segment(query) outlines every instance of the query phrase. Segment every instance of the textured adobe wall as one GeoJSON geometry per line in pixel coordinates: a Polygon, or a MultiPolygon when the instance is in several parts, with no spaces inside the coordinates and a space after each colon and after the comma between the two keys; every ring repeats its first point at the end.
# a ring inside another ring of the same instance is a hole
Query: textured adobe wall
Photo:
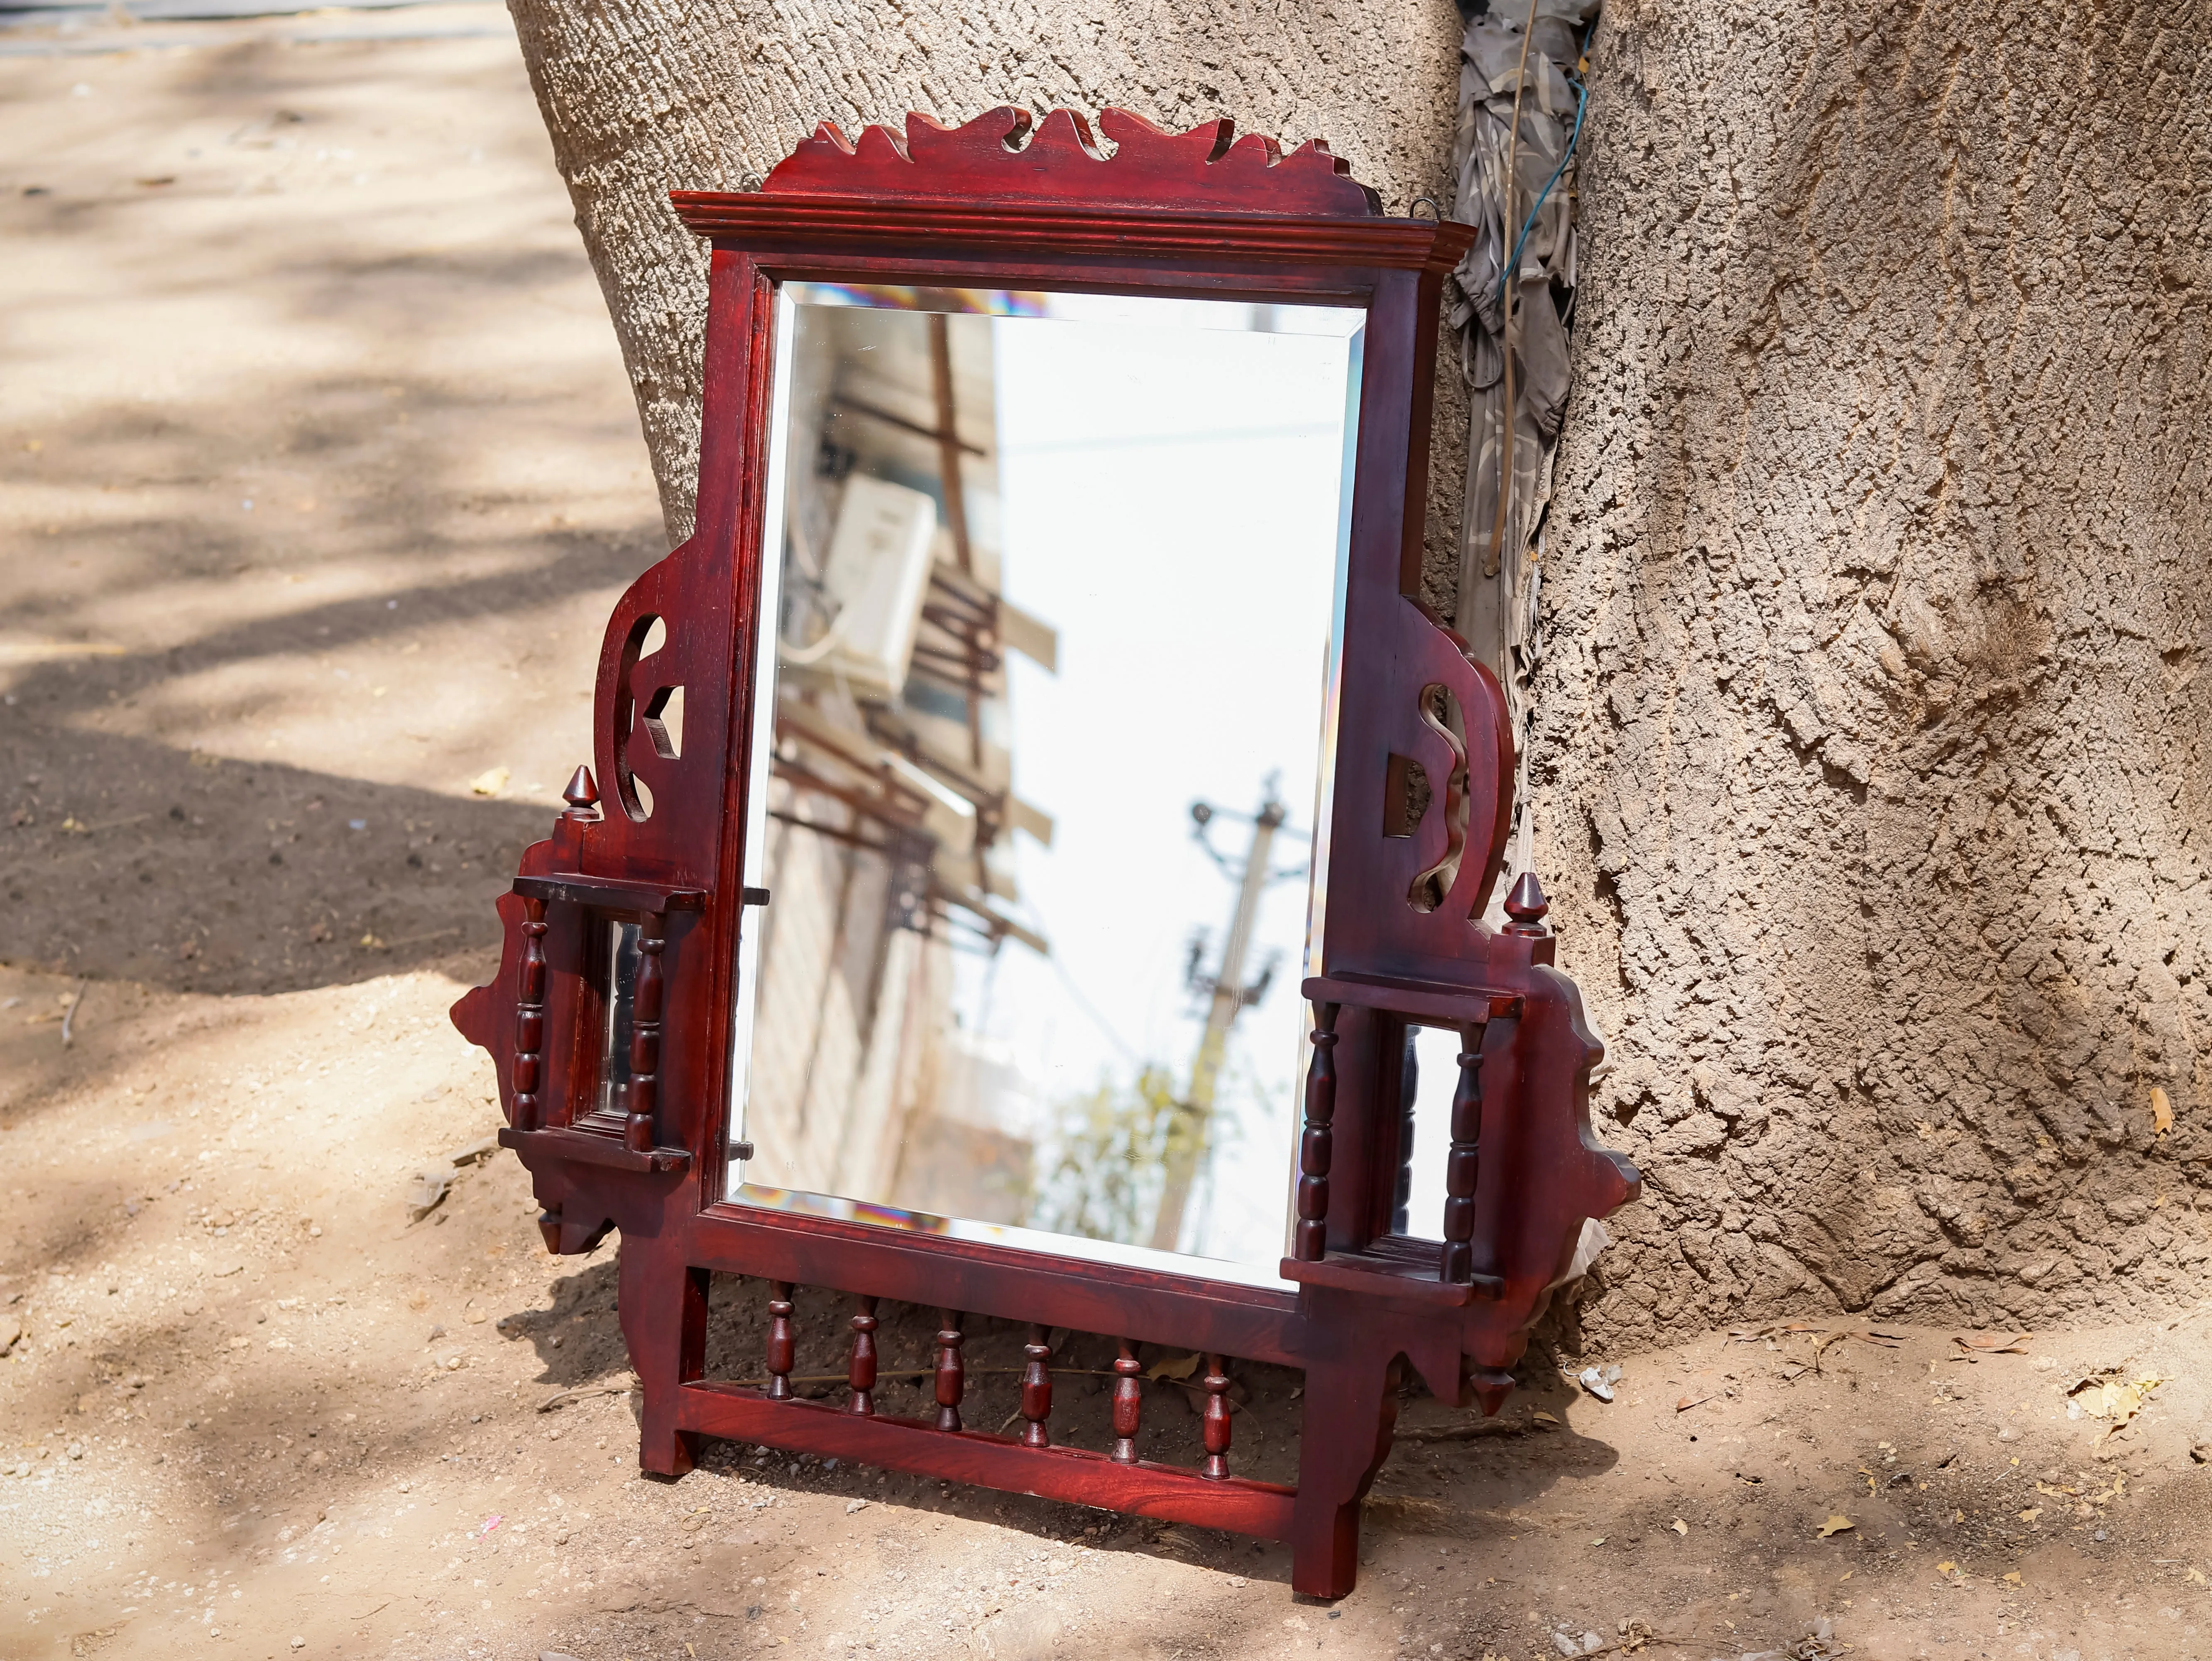
{"type": "Polygon", "coordinates": [[[1839,1307],[1902,1318],[2022,1322],[2159,1305],[2206,1289],[2212,904],[2207,416],[2208,226],[2212,226],[2212,11],[2196,4],[1818,6],[1807,0],[1613,0],[1599,29],[1583,192],[1581,312],[1547,563],[1533,762],[1539,870],[1553,881],[1564,948],[1612,1043],[1607,1129],[1650,1172],[1646,1204],[1623,1215],[1583,1319],[1595,1336],[1624,1342],[1765,1313],[1839,1307]],[[2174,1129],[2154,1134],[2153,1089],[2171,1098],[2174,1129]]]}

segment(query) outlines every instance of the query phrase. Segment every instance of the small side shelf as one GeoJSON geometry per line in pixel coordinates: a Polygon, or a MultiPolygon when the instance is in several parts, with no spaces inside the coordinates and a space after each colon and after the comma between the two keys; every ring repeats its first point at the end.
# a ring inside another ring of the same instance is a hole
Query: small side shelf
{"type": "Polygon", "coordinates": [[[1279,1272],[1285,1280],[1351,1293],[1384,1302],[1419,1308],[1459,1308],[1497,1297],[1503,1289],[1503,1281],[1495,1275],[1474,1275],[1464,1284],[1439,1281],[1434,1265],[1415,1266],[1398,1258],[1334,1251],[1317,1262],[1286,1257],[1280,1261],[1279,1272]]]}
{"type": "Polygon", "coordinates": [[[513,885],[514,891],[530,898],[571,903],[607,910],[655,913],[702,910],[708,899],[705,891],[693,888],[673,888],[649,883],[586,876],[576,873],[518,876],[513,885]]]}
{"type": "Polygon", "coordinates": [[[692,1162],[690,1150],[663,1147],[636,1152],[610,1136],[597,1135],[558,1127],[526,1132],[509,1127],[497,1132],[500,1144],[523,1155],[526,1164],[532,1157],[544,1157],[636,1172],[683,1171],[692,1162]]]}
{"type": "Polygon", "coordinates": [[[1379,980],[1355,975],[1309,977],[1302,983],[1302,995],[1308,1001],[1381,1008],[1415,1021],[1437,1021],[1449,1025],[1490,1019],[1518,1018],[1522,1013],[1522,997],[1516,992],[1449,987],[1408,980],[1379,980]]]}

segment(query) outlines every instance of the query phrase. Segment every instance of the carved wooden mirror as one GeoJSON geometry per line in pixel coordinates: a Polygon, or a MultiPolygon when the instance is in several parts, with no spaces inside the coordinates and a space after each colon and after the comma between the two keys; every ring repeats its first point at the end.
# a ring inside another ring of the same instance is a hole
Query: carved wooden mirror
{"type": "Polygon", "coordinates": [[[817,132],[751,193],[678,193],[677,210],[713,245],[697,530],[617,605],[600,659],[594,757],[507,897],[501,973],[455,1007],[456,1024],[497,1062],[512,1146],[532,1171],[550,1248],[575,1252],[621,1229],[621,1322],[643,1388],[643,1468],[682,1472],[704,1436],[742,1439],[1291,1541],[1297,1590],[1334,1597],[1352,1585],[1359,1500],[1387,1452],[1400,1373],[1410,1363],[1440,1397],[1492,1410],[1587,1219],[1634,1196],[1637,1173],[1589,1135],[1586,1080],[1598,1054],[1524,873],[1496,930],[1481,922],[1500,875],[1513,750],[1498,685],[1415,601],[1439,285],[1473,234],[1455,224],[1390,217],[1318,143],[1289,152],[1218,122],[1175,135],[1112,109],[1098,123],[1000,109],[963,126],[817,132]],[[1238,1358],[1303,1368],[1304,1427],[1294,1486],[1238,1475],[1226,1396],[1238,1358]],[[1204,1354],[1206,1408],[1185,1462],[1140,1457],[1139,1342],[1204,1354]],[[963,1422],[963,1318],[1029,1323],[1018,1435],[963,1422]],[[941,1311],[928,1412],[878,1411],[874,1311],[884,1298],[941,1311]],[[770,1282],[763,1384],[705,1376],[707,1287],[715,1271],[770,1282]],[[1054,1433],[1054,1330],[1117,1339],[1109,1435],[1083,1447],[1054,1433]],[[853,1300],[841,1400],[793,1393],[793,1287],[853,1300]]]}

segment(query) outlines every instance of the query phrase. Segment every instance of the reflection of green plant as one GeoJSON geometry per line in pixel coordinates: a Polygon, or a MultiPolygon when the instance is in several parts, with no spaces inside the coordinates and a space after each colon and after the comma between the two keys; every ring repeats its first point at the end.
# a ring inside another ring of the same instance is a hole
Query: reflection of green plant
{"type": "Polygon", "coordinates": [[[1194,1141],[1200,1130],[1178,1098],[1167,1068],[1149,1063],[1128,1084],[1104,1079],[1097,1090],[1062,1103],[1050,1166],[1041,1182],[1031,1226],[1079,1237],[1133,1243],[1147,1236],[1169,1156],[1194,1141]]]}

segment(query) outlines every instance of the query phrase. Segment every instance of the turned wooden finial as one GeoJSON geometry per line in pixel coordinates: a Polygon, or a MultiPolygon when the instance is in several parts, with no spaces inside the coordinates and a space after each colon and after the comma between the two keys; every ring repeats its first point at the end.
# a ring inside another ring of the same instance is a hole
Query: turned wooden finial
{"type": "Polygon", "coordinates": [[[1542,920],[1550,910],[1540,885],[1533,871],[1523,871],[1502,905],[1510,920],[1506,933],[1541,937],[1549,932],[1542,920]]]}
{"type": "Polygon", "coordinates": [[[597,818],[596,808],[599,797],[596,783],[588,766],[579,765],[562,794],[570,806],[564,817],[577,819],[589,819],[597,818]]]}

